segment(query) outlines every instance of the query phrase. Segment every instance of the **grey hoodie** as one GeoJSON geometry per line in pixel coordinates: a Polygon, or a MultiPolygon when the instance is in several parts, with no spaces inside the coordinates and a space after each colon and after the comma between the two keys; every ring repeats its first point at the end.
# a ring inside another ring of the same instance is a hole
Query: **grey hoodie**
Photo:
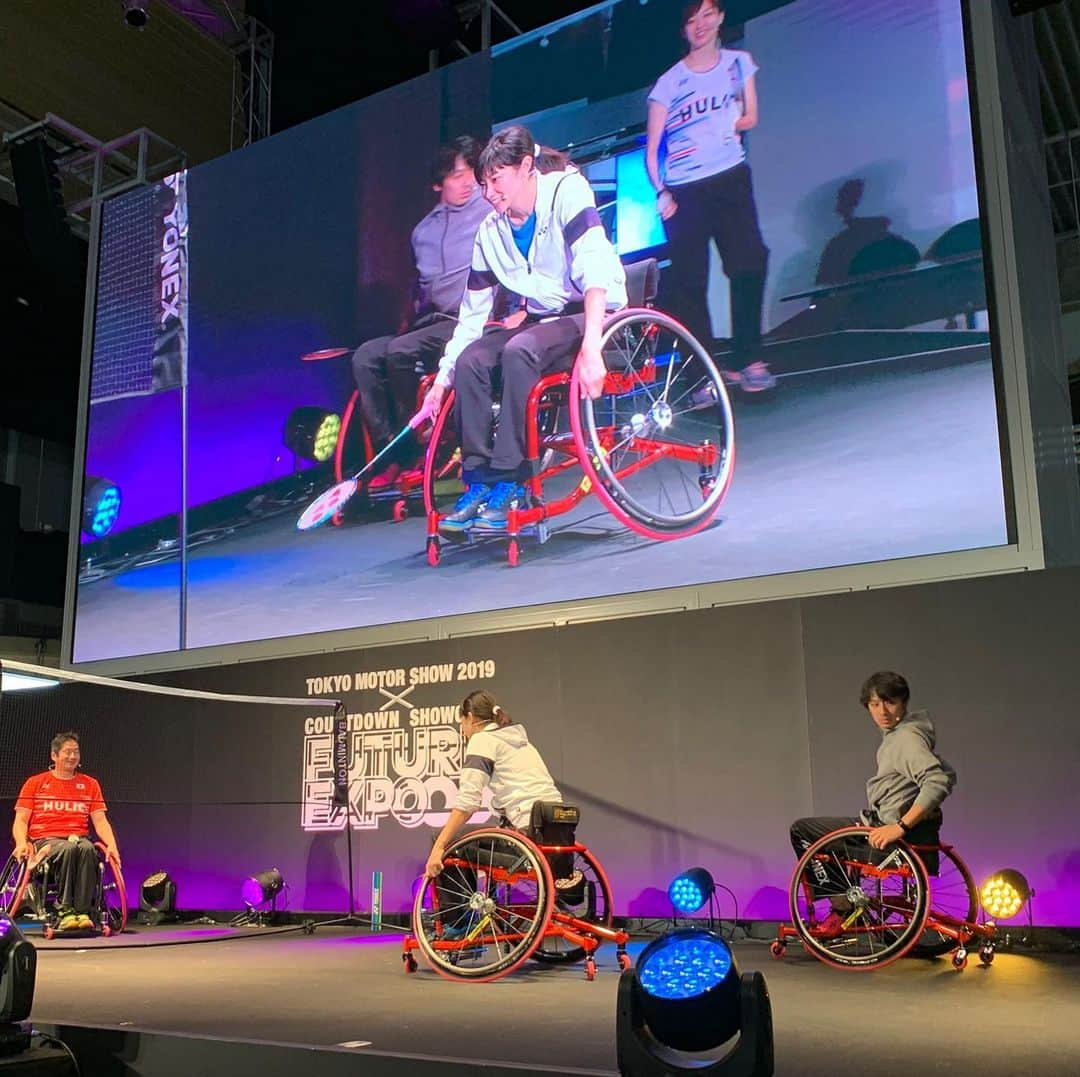
{"type": "Polygon", "coordinates": [[[440,201],[414,228],[411,239],[418,277],[415,313],[418,318],[437,313],[456,318],[469,273],[475,237],[480,224],[494,210],[477,187],[472,198],[462,206],[454,207],[440,201]]]}
{"type": "Polygon", "coordinates": [[[877,773],[866,782],[868,806],[876,812],[882,823],[894,823],[915,803],[929,812],[937,809],[952,790],[956,781],[956,774],[952,767],[935,752],[935,730],[928,712],[919,710],[907,714],[890,732],[884,732],[876,755],[877,773]]]}

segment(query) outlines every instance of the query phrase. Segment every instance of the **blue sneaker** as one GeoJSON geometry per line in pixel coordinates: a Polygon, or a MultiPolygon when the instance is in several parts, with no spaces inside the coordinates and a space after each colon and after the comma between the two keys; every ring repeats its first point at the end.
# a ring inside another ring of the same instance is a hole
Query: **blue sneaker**
{"type": "Polygon", "coordinates": [[[439,531],[458,534],[472,526],[492,491],[491,487],[486,483],[473,482],[459,498],[451,512],[442,517],[439,523],[439,531]]]}
{"type": "Polygon", "coordinates": [[[522,508],[526,506],[526,492],[523,486],[514,482],[499,482],[492,489],[485,503],[473,522],[474,529],[478,531],[502,531],[506,530],[509,511],[511,507],[522,508]]]}

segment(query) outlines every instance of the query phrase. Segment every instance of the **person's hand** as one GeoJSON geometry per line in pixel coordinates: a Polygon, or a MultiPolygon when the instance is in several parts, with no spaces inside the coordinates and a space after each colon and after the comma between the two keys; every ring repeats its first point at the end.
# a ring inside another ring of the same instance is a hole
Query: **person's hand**
{"type": "Polygon", "coordinates": [[[434,879],[443,871],[442,851],[438,847],[434,847],[428,859],[425,869],[425,876],[434,879]]]}
{"type": "Polygon", "coordinates": [[[429,422],[434,422],[441,408],[446,392],[446,387],[436,381],[425,396],[420,408],[409,422],[409,426],[415,429],[429,422]]]}
{"type": "Polygon", "coordinates": [[[106,845],[106,858],[114,862],[118,868],[121,864],[121,860],[118,848],[114,845],[106,845]]]}
{"type": "Polygon", "coordinates": [[[33,846],[27,841],[16,844],[13,855],[20,861],[29,859],[34,854],[33,846]]]}
{"type": "Polygon", "coordinates": [[[661,219],[665,221],[671,218],[678,211],[678,203],[671,191],[665,188],[657,195],[657,209],[661,219]]]}
{"type": "Polygon", "coordinates": [[[500,326],[505,329],[515,329],[521,325],[528,316],[528,310],[523,307],[516,310],[503,319],[500,326]]]}
{"type": "Polygon", "coordinates": [[[580,366],[580,380],[583,396],[587,396],[592,399],[597,399],[602,393],[604,381],[607,373],[599,343],[590,341],[583,341],[576,361],[580,366]]]}
{"type": "Polygon", "coordinates": [[[734,127],[735,132],[740,133],[752,129],[755,125],[747,116],[743,115],[736,120],[734,127]]]}
{"type": "Polygon", "coordinates": [[[888,824],[883,826],[872,828],[869,835],[869,842],[872,847],[879,850],[883,850],[896,841],[904,839],[905,831],[897,824],[888,824]]]}

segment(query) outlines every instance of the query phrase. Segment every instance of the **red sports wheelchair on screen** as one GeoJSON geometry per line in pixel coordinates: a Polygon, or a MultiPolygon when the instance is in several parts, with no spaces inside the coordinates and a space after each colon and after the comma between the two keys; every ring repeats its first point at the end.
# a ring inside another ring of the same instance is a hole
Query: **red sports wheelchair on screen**
{"type": "Polygon", "coordinates": [[[808,952],[831,966],[847,970],[868,970],[882,967],[908,954],[930,958],[950,954],[953,967],[961,971],[967,966],[969,948],[977,945],[979,961],[986,967],[993,962],[996,928],[992,922],[979,923],[980,897],[969,869],[951,845],[911,845],[900,841],[879,852],[868,844],[869,827],[855,826],[838,829],[815,841],[798,860],[789,888],[791,924],[781,924],[770,950],[775,958],[783,958],[789,938],[797,938],[808,952]],[[838,907],[845,910],[833,917],[838,907]]]}
{"type": "MultiPolygon", "coordinates": [[[[711,523],[730,485],[735,461],[734,423],[730,401],[720,372],[711,356],[677,320],[652,308],[657,293],[659,272],[655,258],[626,266],[630,306],[606,318],[601,346],[608,373],[599,399],[581,398],[577,370],[542,377],[527,402],[528,470],[526,504],[510,511],[505,532],[483,532],[483,539],[505,542],[509,564],[517,564],[523,537],[547,541],[550,520],[571,511],[592,492],[623,525],[648,538],[666,540],[694,534],[711,523]]],[[[462,492],[460,452],[451,390],[429,434],[422,481],[384,488],[368,499],[392,502],[394,519],[405,520],[412,502],[422,500],[427,524],[426,547],[428,563],[438,566],[446,539],[439,532],[440,521],[462,492]]],[[[372,446],[361,421],[356,390],[346,405],[334,459],[335,482],[340,483],[371,458],[372,446]]],[[[433,380],[429,374],[420,381],[418,408],[433,380]]],[[[482,537],[466,529],[460,539],[468,544],[482,537]]]]}
{"type": "Polygon", "coordinates": [[[444,868],[438,879],[424,878],[413,903],[412,932],[405,940],[402,958],[406,972],[416,972],[415,951],[419,951],[433,970],[447,979],[480,982],[504,977],[530,959],[549,965],[583,961],[587,979],[594,980],[597,969],[594,953],[604,941],[615,942],[618,968],[629,968],[628,933],[613,927],[611,888],[602,867],[586,847],[575,841],[580,811],[569,804],[534,803],[528,835],[512,829],[484,828],[465,833],[449,845],[443,858],[444,868]]]}

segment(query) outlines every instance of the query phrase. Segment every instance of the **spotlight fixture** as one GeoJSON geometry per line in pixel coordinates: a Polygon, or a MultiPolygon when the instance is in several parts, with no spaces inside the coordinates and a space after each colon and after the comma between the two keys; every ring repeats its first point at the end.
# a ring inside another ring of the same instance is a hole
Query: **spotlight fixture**
{"type": "Polygon", "coordinates": [[[102,538],[113,531],[122,503],[120,488],[110,480],[87,475],[85,480],[82,510],[82,529],[90,537],[95,539],[102,538]]]}
{"type": "Polygon", "coordinates": [[[33,1001],[36,979],[36,950],[23,936],[13,920],[5,916],[0,916],[0,1025],[7,1025],[22,1021],[29,1017],[33,1001]]]}
{"type": "Polygon", "coordinates": [[[59,681],[52,679],[3,670],[0,666],[0,693],[5,693],[13,691],[37,690],[55,687],[59,685],[59,681]]]}
{"type": "Polygon", "coordinates": [[[1019,914],[1025,904],[1029,902],[1034,893],[1024,875],[1015,869],[1004,869],[987,878],[980,889],[980,901],[988,917],[995,921],[1013,918],[1019,914]]]}
{"type": "Polygon", "coordinates": [[[176,919],[175,905],[176,901],[176,885],[166,871],[158,871],[145,878],[140,886],[139,915],[140,922],[149,925],[154,925],[176,919]]]}
{"type": "Polygon", "coordinates": [[[625,970],[620,977],[617,1007],[617,1053],[619,1074],[637,1077],[659,1077],[684,1071],[721,1077],[770,1077],[774,1071],[771,1001],[761,972],[740,975],[731,950],[719,934],[697,928],[680,928],[653,941],[642,952],[634,968],[625,970]]]}
{"type": "Polygon", "coordinates": [[[141,30],[145,27],[149,19],[148,0],[122,0],[124,23],[131,28],[141,30]]]}
{"type": "Polygon", "coordinates": [[[252,875],[243,882],[241,889],[241,896],[244,903],[250,910],[275,900],[277,895],[284,887],[283,875],[276,867],[271,869],[252,875]]]}
{"type": "Polygon", "coordinates": [[[325,462],[333,456],[341,427],[341,416],[317,407],[306,406],[296,408],[287,418],[283,433],[284,444],[296,456],[317,462],[325,462]]]}
{"type": "Polygon", "coordinates": [[[668,896],[674,910],[677,914],[689,915],[699,910],[709,901],[715,890],[715,883],[710,873],[704,867],[695,867],[680,874],[669,885],[668,896]]]}

